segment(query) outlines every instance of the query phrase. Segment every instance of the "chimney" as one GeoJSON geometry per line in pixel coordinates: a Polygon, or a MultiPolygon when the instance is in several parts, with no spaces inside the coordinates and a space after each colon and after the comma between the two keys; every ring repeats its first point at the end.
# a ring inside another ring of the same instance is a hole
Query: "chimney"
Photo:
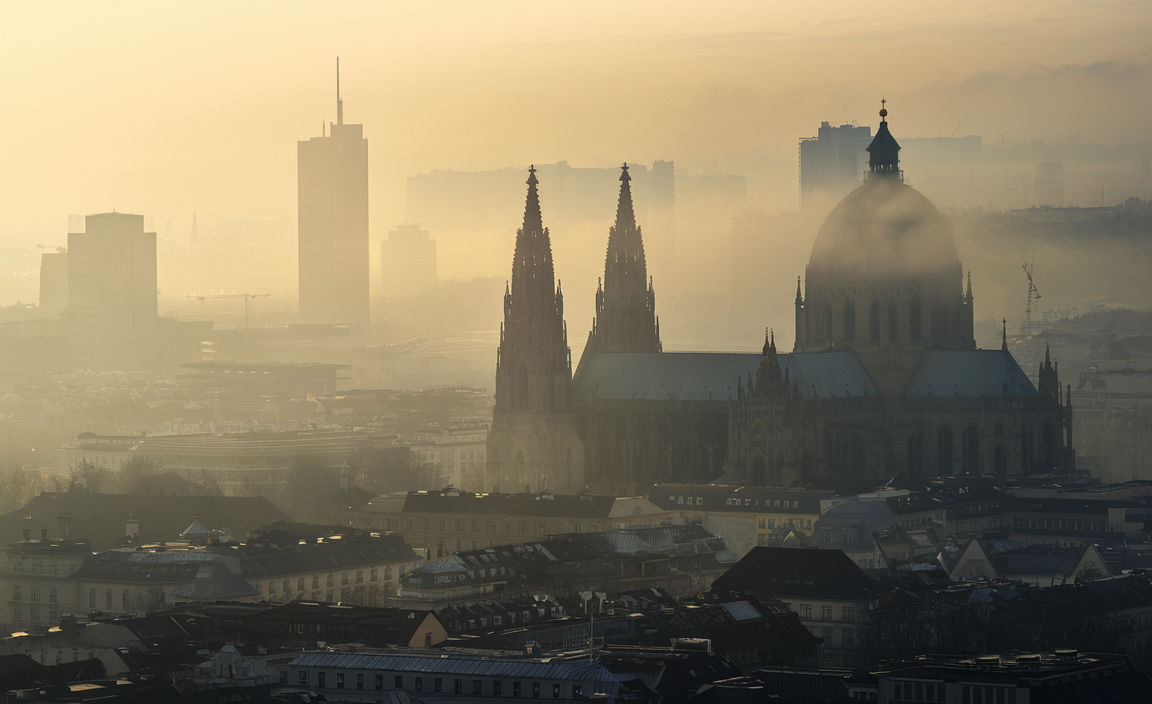
{"type": "Polygon", "coordinates": [[[130,515],[125,524],[125,535],[131,537],[135,537],[139,535],[139,521],[132,515],[130,515]]]}

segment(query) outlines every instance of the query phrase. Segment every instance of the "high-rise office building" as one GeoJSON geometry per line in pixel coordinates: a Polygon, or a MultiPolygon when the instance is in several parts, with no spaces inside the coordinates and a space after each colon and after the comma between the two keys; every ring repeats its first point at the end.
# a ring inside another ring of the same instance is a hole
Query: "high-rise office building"
{"type": "Polygon", "coordinates": [[[801,209],[805,209],[817,192],[821,192],[834,203],[861,183],[868,156],[865,151],[872,139],[870,127],[847,124],[833,126],[828,122],[822,122],[816,138],[802,139],[800,143],[800,191],[801,209]]]}
{"type": "Polygon", "coordinates": [[[299,311],[302,322],[366,325],[369,316],[368,148],[361,124],[344,124],[342,103],[339,92],[339,67],[337,63],[337,121],[330,125],[329,134],[298,142],[299,311]]]}
{"type": "Polygon", "coordinates": [[[429,237],[429,233],[417,224],[399,225],[397,229],[389,232],[388,239],[381,243],[381,269],[384,298],[401,298],[427,293],[437,285],[437,249],[436,240],[429,237]]]}
{"type": "Polygon", "coordinates": [[[115,212],[86,216],[84,232],[72,232],[68,234],[67,284],[68,308],[76,319],[96,321],[108,334],[130,336],[150,333],[155,327],[158,311],[156,232],[144,232],[144,216],[115,212]]]}

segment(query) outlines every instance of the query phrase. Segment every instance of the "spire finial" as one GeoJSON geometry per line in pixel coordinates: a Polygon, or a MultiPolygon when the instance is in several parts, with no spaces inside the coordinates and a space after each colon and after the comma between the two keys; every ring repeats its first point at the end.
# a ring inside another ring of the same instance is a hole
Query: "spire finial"
{"type": "Polygon", "coordinates": [[[1007,344],[1006,325],[1006,318],[1002,318],[1002,350],[1007,352],[1008,348],[1007,344]]]}
{"type": "Polygon", "coordinates": [[[886,117],[888,113],[885,106],[886,102],[886,98],[882,97],[882,107],[879,114],[883,122],[886,117]]]}

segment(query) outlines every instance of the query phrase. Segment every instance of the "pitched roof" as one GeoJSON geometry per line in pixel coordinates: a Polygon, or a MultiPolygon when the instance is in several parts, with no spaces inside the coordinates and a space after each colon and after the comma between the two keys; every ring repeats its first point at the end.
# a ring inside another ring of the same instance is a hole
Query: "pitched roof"
{"type": "Polygon", "coordinates": [[[171,594],[175,599],[194,601],[229,600],[248,598],[259,594],[246,581],[223,564],[218,562],[201,564],[194,578],[186,584],[173,590],[171,594]]]}
{"type": "Polygon", "coordinates": [[[608,518],[616,500],[614,496],[512,494],[475,494],[463,491],[442,492],[438,491],[412,491],[407,494],[402,512],[406,514],[434,513],[471,514],[489,514],[495,516],[542,516],[592,518],[608,518]]]}
{"type": "Polygon", "coordinates": [[[983,350],[949,351],[932,350],[924,352],[903,392],[903,396],[953,398],[1036,397],[1036,389],[1007,350],[983,350]]]}
{"type": "MultiPolygon", "coordinates": [[[[665,400],[722,402],[735,397],[737,384],[756,374],[762,357],[759,353],[685,352],[659,353],[588,353],[582,357],[573,382],[573,398],[585,402],[600,400],[665,400]]],[[[790,380],[796,382],[802,397],[809,399],[837,398],[879,395],[879,391],[853,352],[846,351],[782,354],[777,356],[783,373],[787,372],[790,380]]]]}
{"type": "Polygon", "coordinates": [[[775,595],[790,595],[839,599],[869,599],[891,591],[891,587],[868,576],[842,551],[811,548],[789,548],[755,547],[735,565],[712,583],[712,592],[719,595],[747,591],[761,599],[775,595]]]}

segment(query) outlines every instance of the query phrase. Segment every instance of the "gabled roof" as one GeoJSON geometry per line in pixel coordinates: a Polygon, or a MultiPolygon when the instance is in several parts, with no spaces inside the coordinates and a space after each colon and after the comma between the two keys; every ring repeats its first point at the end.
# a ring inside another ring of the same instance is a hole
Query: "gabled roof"
{"type": "Polygon", "coordinates": [[[747,591],[761,599],[773,595],[788,595],[853,600],[874,598],[891,591],[891,587],[868,576],[842,551],[811,548],[787,548],[755,547],[735,565],[712,583],[712,592],[719,595],[747,591]]]}
{"type": "MultiPolygon", "coordinates": [[[[737,384],[756,374],[763,355],[758,353],[685,352],[659,353],[588,353],[582,357],[573,382],[573,399],[584,402],[603,400],[655,400],[721,402],[736,398],[737,384]]],[[[802,397],[812,399],[877,396],[879,391],[853,352],[847,350],[777,355],[781,369],[796,384],[802,397]]]]}
{"type": "Polygon", "coordinates": [[[968,398],[1024,397],[1037,397],[1037,390],[1007,350],[980,350],[952,351],[930,350],[923,353],[902,395],[911,397],[968,398]]]}

